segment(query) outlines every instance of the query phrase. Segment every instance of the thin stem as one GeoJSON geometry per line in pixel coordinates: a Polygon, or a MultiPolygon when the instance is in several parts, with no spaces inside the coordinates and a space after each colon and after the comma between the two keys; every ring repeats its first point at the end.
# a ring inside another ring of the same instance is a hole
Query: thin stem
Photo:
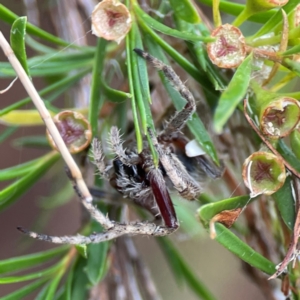
{"type": "Polygon", "coordinates": [[[238,27],[252,15],[250,14],[249,13],[246,8],[237,16],[237,17],[232,23],[232,25],[238,27]]]}

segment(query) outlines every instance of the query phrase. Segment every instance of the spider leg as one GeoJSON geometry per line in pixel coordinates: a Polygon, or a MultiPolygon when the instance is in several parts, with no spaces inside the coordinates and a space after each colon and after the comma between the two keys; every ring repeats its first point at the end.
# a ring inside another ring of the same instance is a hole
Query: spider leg
{"type": "Polygon", "coordinates": [[[101,142],[96,138],[94,138],[91,144],[92,148],[93,156],[94,160],[94,164],[95,164],[99,172],[99,174],[101,177],[106,179],[109,180],[109,177],[104,159],[105,159],[103,150],[101,142]]]}
{"type": "Polygon", "coordinates": [[[131,155],[127,155],[125,150],[123,149],[122,144],[123,143],[120,134],[119,129],[115,126],[114,125],[111,129],[110,134],[110,143],[113,151],[121,161],[124,164],[128,166],[133,165],[135,165],[141,162],[141,161],[140,157],[136,154],[135,153],[131,153],[131,155]]]}
{"type": "Polygon", "coordinates": [[[72,177],[68,168],[66,172],[72,183],[75,191],[79,197],[82,203],[89,212],[92,217],[104,228],[104,232],[100,233],[94,233],[89,236],[84,236],[80,235],[74,236],[52,236],[41,234],[31,231],[25,229],[21,227],[16,228],[23,233],[28,235],[33,238],[53,243],[60,244],[81,244],[98,243],[116,238],[126,234],[133,235],[140,235],[163,236],[168,235],[174,232],[178,228],[170,228],[167,226],[158,226],[154,223],[140,222],[125,224],[120,223],[112,221],[106,216],[103,215],[92,203],[92,199],[86,199],[80,192],[77,186],[75,181],[72,177]]]}
{"type": "Polygon", "coordinates": [[[153,144],[157,151],[159,155],[160,162],[161,162],[168,176],[172,182],[175,188],[183,198],[190,200],[193,200],[199,196],[201,189],[197,182],[188,174],[185,168],[182,164],[177,158],[176,156],[171,153],[167,153],[161,146],[152,131],[148,128],[149,135],[152,140],[153,144]]]}
{"type": "Polygon", "coordinates": [[[116,222],[112,228],[104,232],[100,233],[94,233],[88,236],[77,235],[75,236],[53,236],[42,234],[27,230],[21,227],[17,227],[18,230],[27,235],[35,239],[49,242],[59,244],[83,244],[98,243],[110,240],[125,235],[144,235],[155,236],[155,237],[168,235],[174,232],[178,228],[170,228],[166,226],[158,226],[153,223],[140,222],[127,224],[122,224],[116,222]]]}
{"type": "Polygon", "coordinates": [[[161,70],[168,79],[173,86],[187,102],[183,109],[175,113],[175,114],[169,121],[164,129],[158,137],[159,140],[167,140],[171,139],[175,135],[183,128],[188,120],[189,120],[196,109],[196,105],[195,100],[192,94],[180,79],[178,75],[174,71],[171,67],[165,64],[161,61],[144,51],[140,49],[133,49],[137,54],[145,59],[149,62],[156,68],[159,70],[161,70]]]}

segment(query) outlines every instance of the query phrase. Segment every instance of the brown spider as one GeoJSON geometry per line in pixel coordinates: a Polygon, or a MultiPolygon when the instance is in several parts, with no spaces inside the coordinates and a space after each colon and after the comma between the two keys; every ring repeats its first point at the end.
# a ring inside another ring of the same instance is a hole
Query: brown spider
{"type": "Polygon", "coordinates": [[[125,234],[140,234],[156,236],[162,236],[170,234],[176,230],[179,225],[169,193],[166,182],[170,183],[181,196],[188,200],[195,200],[202,192],[201,181],[207,174],[211,177],[219,177],[222,173],[203,156],[189,157],[185,154],[184,149],[189,140],[180,132],[196,110],[194,97],[176,74],[172,68],[140,49],[135,49],[136,53],[145,59],[164,74],[187,102],[183,109],[175,114],[169,121],[161,133],[156,137],[149,128],[149,135],[159,156],[159,166],[155,168],[148,145],[144,142],[144,148],[141,153],[137,153],[136,147],[129,144],[127,149],[123,148],[119,131],[116,127],[112,127],[110,133],[110,142],[112,150],[116,155],[112,165],[107,167],[104,161],[104,157],[101,143],[95,138],[92,143],[94,162],[98,169],[101,177],[109,180],[114,187],[126,197],[130,198],[137,204],[148,210],[154,215],[162,218],[164,225],[158,225],[154,223],[140,222],[124,224],[111,221],[93,206],[90,199],[86,199],[82,196],[73,179],[71,178],[74,188],[91,215],[95,219],[104,227],[105,231],[100,233],[94,233],[89,236],[67,236],[59,237],[44,235],[29,231],[19,227],[19,230],[34,238],[60,244],[80,244],[97,243],[115,238],[125,234]]]}

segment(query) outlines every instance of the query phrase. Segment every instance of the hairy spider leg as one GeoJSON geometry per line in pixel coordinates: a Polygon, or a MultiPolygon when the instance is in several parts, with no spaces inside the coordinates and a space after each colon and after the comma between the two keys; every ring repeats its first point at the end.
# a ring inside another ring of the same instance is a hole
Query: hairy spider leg
{"type": "Polygon", "coordinates": [[[158,140],[166,140],[164,141],[172,140],[173,136],[177,134],[185,125],[188,120],[189,120],[196,109],[196,105],[195,100],[192,94],[180,79],[178,75],[174,71],[171,67],[163,63],[163,62],[144,51],[140,49],[133,49],[137,54],[145,59],[149,62],[156,68],[164,73],[164,74],[173,86],[187,102],[183,109],[180,111],[176,112],[174,116],[170,119],[163,130],[158,137],[158,140]]]}
{"type": "Polygon", "coordinates": [[[101,233],[94,233],[88,236],[79,235],[73,236],[53,236],[42,234],[27,230],[21,227],[17,227],[18,230],[27,235],[35,239],[49,242],[57,244],[85,244],[98,243],[114,239],[124,235],[147,235],[157,237],[165,236],[170,234],[174,232],[177,228],[171,228],[164,226],[158,226],[154,223],[140,222],[125,224],[115,222],[113,228],[101,233]]]}
{"type": "Polygon", "coordinates": [[[121,161],[124,164],[128,166],[135,165],[141,162],[141,158],[136,154],[132,152],[130,156],[125,153],[127,152],[123,149],[122,145],[123,143],[121,138],[119,129],[115,126],[113,126],[110,131],[110,135],[109,139],[111,147],[113,151],[121,161]]]}
{"type": "Polygon", "coordinates": [[[153,144],[157,151],[159,155],[160,162],[161,162],[166,172],[173,184],[175,188],[179,193],[183,197],[188,200],[193,200],[199,196],[201,191],[201,187],[199,185],[188,173],[185,168],[176,156],[168,152],[162,148],[157,139],[150,128],[148,128],[149,135],[152,140],[153,144]]]}
{"type": "Polygon", "coordinates": [[[133,235],[140,235],[163,236],[168,235],[174,232],[177,228],[171,228],[167,226],[158,226],[154,223],[142,222],[138,222],[126,224],[110,221],[106,216],[107,220],[104,222],[102,219],[102,214],[91,202],[87,202],[84,198],[79,191],[75,181],[71,176],[70,172],[67,173],[73,185],[75,191],[89,212],[91,216],[105,228],[104,232],[98,233],[94,233],[88,236],[77,235],[75,236],[52,236],[38,233],[25,229],[21,227],[17,227],[18,230],[27,235],[31,237],[36,239],[58,244],[82,244],[99,243],[105,241],[111,240],[126,234],[133,235]],[[109,228],[107,224],[109,224],[109,228]]]}
{"type": "Polygon", "coordinates": [[[100,177],[105,178],[109,181],[109,177],[104,159],[105,158],[102,146],[100,141],[96,138],[94,138],[91,144],[94,161],[94,163],[96,166],[99,172],[100,177]]]}

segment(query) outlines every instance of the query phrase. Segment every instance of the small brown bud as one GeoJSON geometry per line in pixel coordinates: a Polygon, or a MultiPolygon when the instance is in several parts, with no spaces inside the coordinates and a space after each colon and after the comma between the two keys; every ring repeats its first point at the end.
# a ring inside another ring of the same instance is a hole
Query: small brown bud
{"type": "Polygon", "coordinates": [[[290,134],[295,127],[299,123],[300,115],[300,108],[297,100],[289,97],[282,97],[274,100],[269,103],[261,109],[261,114],[260,123],[263,133],[272,138],[281,138],[286,136],[290,134]]]}

